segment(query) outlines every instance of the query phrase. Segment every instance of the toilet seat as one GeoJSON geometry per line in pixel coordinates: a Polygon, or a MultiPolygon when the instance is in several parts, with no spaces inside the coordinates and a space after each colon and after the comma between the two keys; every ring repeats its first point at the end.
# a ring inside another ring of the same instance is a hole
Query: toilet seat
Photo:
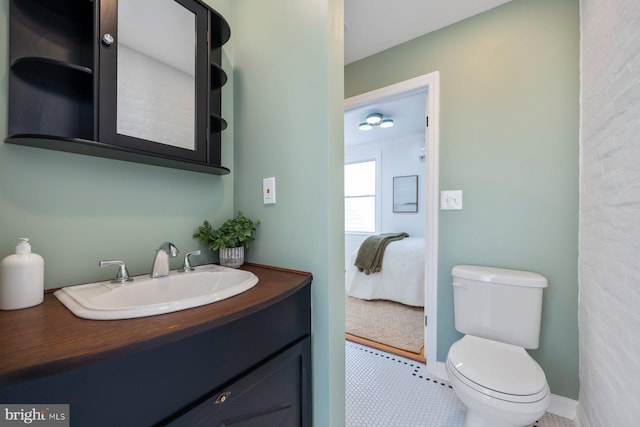
{"type": "Polygon", "coordinates": [[[523,348],[516,346],[467,335],[452,345],[447,360],[448,370],[461,382],[470,388],[486,396],[514,403],[532,403],[545,399],[549,394],[549,390],[543,370],[523,348]]]}

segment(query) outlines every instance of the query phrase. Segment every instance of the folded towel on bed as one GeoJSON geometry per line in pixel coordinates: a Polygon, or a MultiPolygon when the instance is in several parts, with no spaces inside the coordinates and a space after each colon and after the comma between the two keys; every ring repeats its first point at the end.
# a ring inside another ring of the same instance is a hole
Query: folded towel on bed
{"type": "Polygon", "coordinates": [[[376,273],[381,271],[383,256],[387,245],[392,242],[403,239],[405,237],[409,237],[408,233],[403,232],[401,233],[388,233],[371,236],[364,241],[360,247],[354,264],[360,272],[364,272],[366,274],[376,273]]]}

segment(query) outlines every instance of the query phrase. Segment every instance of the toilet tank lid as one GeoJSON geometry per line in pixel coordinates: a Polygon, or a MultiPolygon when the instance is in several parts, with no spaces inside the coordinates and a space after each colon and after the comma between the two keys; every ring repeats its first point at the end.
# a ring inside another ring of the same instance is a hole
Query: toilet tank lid
{"type": "Polygon", "coordinates": [[[453,277],[485,282],[507,285],[534,287],[544,288],[548,286],[547,278],[537,273],[525,271],[507,269],[491,267],[470,265],[457,265],[452,270],[453,277]]]}

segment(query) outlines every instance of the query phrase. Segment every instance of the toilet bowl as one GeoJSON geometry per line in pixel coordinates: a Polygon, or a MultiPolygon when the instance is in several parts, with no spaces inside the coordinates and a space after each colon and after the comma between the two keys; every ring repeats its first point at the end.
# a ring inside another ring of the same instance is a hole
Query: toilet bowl
{"type": "Polygon", "coordinates": [[[482,266],[459,265],[453,268],[454,316],[456,329],[466,335],[451,346],[447,357],[446,368],[452,388],[467,408],[466,427],[521,427],[533,423],[544,414],[550,403],[550,390],[543,370],[525,349],[538,349],[540,332],[543,289],[548,286],[546,278],[536,273],[482,266]]]}
{"type": "Polygon", "coordinates": [[[550,391],[543,371],[522,347],[502,343],[472,336],[465,336],[451,347],[446,363],[446,368],[452,387],[467,408],[466,427],[520,427],[533,423],[544,414],[550,403],[550,391]]]}

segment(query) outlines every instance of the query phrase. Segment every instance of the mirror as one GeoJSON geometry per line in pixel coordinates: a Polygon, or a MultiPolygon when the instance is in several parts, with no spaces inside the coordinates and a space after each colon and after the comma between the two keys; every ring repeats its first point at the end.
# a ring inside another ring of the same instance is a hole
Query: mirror
{"type": "Polygon", "coordinates": [[[189,150],[196,150],[196,81],[195,77],[196,39],[196,17],[193,12],[174,0],[118,0],[117,99],[116,133],[189,150]]]}

